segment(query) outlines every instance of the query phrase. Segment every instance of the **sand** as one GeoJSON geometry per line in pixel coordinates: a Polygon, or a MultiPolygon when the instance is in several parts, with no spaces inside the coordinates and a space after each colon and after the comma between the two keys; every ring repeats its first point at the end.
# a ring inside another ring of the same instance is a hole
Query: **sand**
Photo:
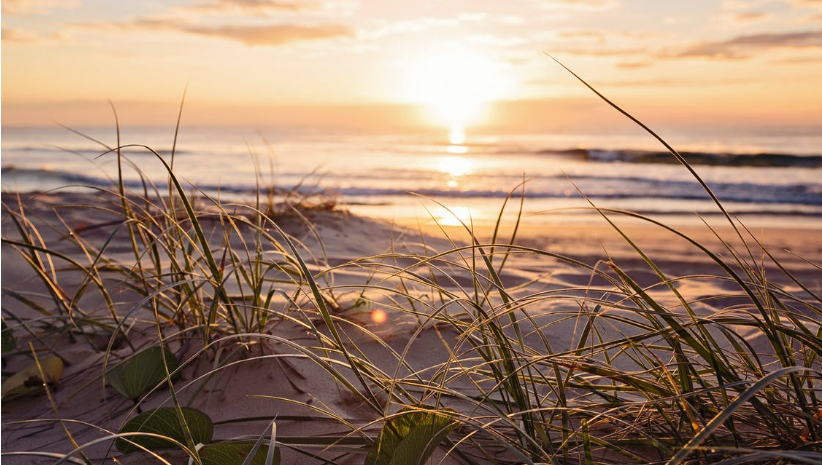
{"type": "MultiPolygon", "coordinates": [[[[452,327],[420,323],[425,319],[393,309],[390,290],[399,285],[396,279],[374,273],[376,262],[412,267],[414,260],[394,257],[355,264],[351,261],[383,254],[434,255],[471,242],[466,230],[427,223],[397,225],[386,221],[352,216],[342,212],[305,212],[314,230],[296,216],[276,220],[300,245],[300,253],[315,271],[329,270],[318,279],[319,285],[332,287],[345,335],[388,374],[406,375],[409,367],[422,372],[448,360],[444,347],[460,337],[452,327]],[[367,304],[357,306],[358,287],[370,285],[367,304]],[[408,368],[400,364],[391,350],[404,354],[408,368]],[[364,330],[379,336],[386,345],[377,344],[364,330]]],[[[283,340],[254,340],[245,348],[224,342],[186,366],[177,387],[182,401],[208,413],[216,421],[253,417],[257,420],[217,425],[214,437],[222,439],[261,434],[268,420],[277,416],[278,435],[291,441],[308,443],[329,434],[344,434],[351,431],[306,406],[332,411],[362,427],[375,419],[374,412],[332,380],[328,373],[301,355],[288,342],[310,346],[317,342],[297,323],[279,319],[266,325],[264,333],[283,340]],[[195,396],[199,377],[232,355],[235,365],[220,371],[195,396]]],[[[43,296],[43,287],[24,256],[10,244],[2,244],[2,313],[17,338],[17,350],[4,356],[4,377],[30,363],[27,346],[31,340],[40,355],[52,352],[70,363],[49,397],[40,393],[2,403],[2,453],[34,451],[62,454],[73,450],[63,427],[82,445],[116,430],[134,414],[132,402],[120,397],[101,380],[109,335],[87,326],[88,340],[72,327],[44,329],[49,321],[18,298],[24,295],[50,311],[56,304],[43,296]],[[46,420],[59,418],[77,422],[63,424],[46,420]]],[[[574,317],[560,321],[559,315],[574,315],[588,298],[596,298],[609,283],[584,267],[567,263],[556,256],[565,256],[607,273],[609,261],[626,270],[642,287],[652,286],[660,280],[631,246],[608,225],[533,225],[524,221],[514,242],[521,250],[538,249],[546,254],[519,253],[511,255],[500,277],[513,296],[523,297],[554,293],[563,298],[538,300],[533,311],[554,351],[570,350],[577,341],[579,326],[574,317]]],[[[134,259],[116,204],[104,195],[91,193],[22,194],[25,215],[37,226],[45,246],[87,265],[94,256],[85,256],[68,235],[70,229],[94,247],[106,247],[108,258],[133,265],[134,259]]],[[[710,258],[685,240],[663,229],[630,223],[624,231],[669,276],[706,276],[685,281],[678,288],[700,314],[730,311],[741,302],[729,281],[711,276],[726,276],[710,258]]],[[[819,231],[773,228],[751,233],[813,292],[822,292],[822,274],[812,263],[822,263],[819,231]]],[[[748,253],[728,226],[717,226],[717,232],[754,263],[762,263],[767,276],[786,290],[803,296],[803,290],[775,268],[756,246],[748,253]]],[[[121,316],[144,303],[141,293],[113,274],[103,277],[121,316]]],[[[471,251],[464,249],[464,262],[452,253],[447,275],[439,284],[455,294],[471,293],[472,276],[455,264],[472,262],[471,251]]],[[[146,309],[136,311],[129,329],[132,344],[139,348],[156,342],[157,332],[146,309]]],[[[101,464],[108,455],[118,457],[118,463],[147,463],[140,454],[122,456],[105,441],[87,448],[88,457],[101,464]]],[[[680,230],[727,259],[729,255],[718,237],[707,228],[688,227],[680,230]]],[[[198,353],[202,340],[170,337],[178,328],[165,327],[171,349],[183,360],[198,353]]],[[[16,195],[3,193],[3,239],[14,241],[20,238],[6,209],[18,210],[16,195]]],[[[91,291],[79,302],[89,317],[110,318],[100,296],[91,291]]],[[[63,290],[70,296],[87,280],[76,271],[57,271],[63,290]]],[[[143,410],[170,403],[167,389],[149,395],[141,404],[143,410]]],[[[5,455],[2,463],[54,463],[54,458],[5,455]]],[[[125,343],[111,350],[110,367],[133,352],[125,343]]],[[[219,241],[223,228],[217,219],[204,222],[213,240],[219,241]]],[[[283,463],[310,463],[306,457],[284,449],[283,463]]],[[[487,244],[493,231],[487,225],[474,231],[479,243],[487,244]]],[[[673,300],[663,285],[650,290],[663,301],[673,300]]],[[[353,454],[337,463],[362,463],[363,455],[353,454]]],[[[171,453],[171,463],[185,463],[185,457],[171,453]]],[[[507,243],[511,232],[503,230],[498,243],[507,243]]],[[[65,261],[54,255],[55,268],[65,268],[65,261]]],[[[443,310],[458,315],[462,309],[447,305],[443,310]]],[[[750,344],[759,348],[757,335],[751,334],[750,344]]],[[[372,435],[379,424],[365,428],[372,435]]],[[[450,456],[442,463],[460,463],[450,456]]],[[[318,318],[316,326],[329,334],[318,318]]]]}

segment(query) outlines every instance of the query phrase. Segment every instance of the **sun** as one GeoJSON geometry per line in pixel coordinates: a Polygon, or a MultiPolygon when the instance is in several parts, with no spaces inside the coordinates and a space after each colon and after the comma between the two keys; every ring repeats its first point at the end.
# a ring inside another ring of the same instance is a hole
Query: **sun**
{"type": "Polygon", "coordinates": [[[431,110],[432,117],[437,123],[447,125],[450,129],[450,139],[455,143],[462,143],[465,138],[465,127],[481,119],[487,103],[503,96],[507,89],[508,85],[503,64],[477,51],[460,47],[444,47],[411,61],[404,71],[404,84],[405,99],[425,105],[431,110]]]}

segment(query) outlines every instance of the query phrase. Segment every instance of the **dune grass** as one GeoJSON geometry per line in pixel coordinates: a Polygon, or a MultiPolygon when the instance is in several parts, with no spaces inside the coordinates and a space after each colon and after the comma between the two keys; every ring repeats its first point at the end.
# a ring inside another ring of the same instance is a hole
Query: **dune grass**
{"type": "MultiPolygon", "coordinates": [[[[440,251],[422,242],[414,251],[399,246],[387,253],[331,265],[321,246],[309,248],[282,227],[285,214],[302,221],[308,236],[322,242],[307,216],[306,207],[327,211],[335,207],[327,198],[315,202],[286,193],[275,203],[276,190],[262,187],[252,204],[227,203],[182,185],[169,160],[147,146],[139,146],[167,168],[169,190],[163,193],[144,177],[142,192],[128,190],[119,176],[111,189],[99,189],[96,195],[107,200],[92,206],[114,216],[107,241],[96,245],[84,238],[84,231],[67,223],[43,225],[30,216],[24,202],[5,205],[3,246],[17,251],[41,284],[39,291],[25,294],[4,289],[3,322],[17,338],[35,341],[30,347],[12,350],[11,355],[38,360],[49,355],[61,357],[54,338],[77,339],[104,353],[103,365],[84,389],[99,389],[107,398],[117,396],[103,384],[124,364],[124,351],[134,359],[149,346],[176,354],[180,365],[159,357],[160,380],[135,397],[117,428],[89,425],[99,431],[95,439],[80,444],[65,425],[66,445],[57,451],[7,451],[3,455],[53,457],[57,463],[95,463],[118,454],[115,441],[142,452],[145,463],[176,463],[174,457],[139,440],[159,433],[115,430],[142,412],[142,403],[159,398],[178,415],[174,433],[165,442],[196,464],[213,463],[197,439],[186,407],[209,395],[207,388],[229,370],[250,369],[259,361],[310,360],[349,401],[362,405],[360,419],[339,412],[332,406],[261,392],[259,397],[300,408],[306,414],[277,418],[239,417],[214,423],[248,424],[248,435],[215,442],[254,453],[264,449],[258,463],[275,463],[277,446],[307,460],[340,464],[353,455],[364,463],[557,463],[822,463],[822,406],[819,398],[822,301],[814,289],[798,280],[735,219],[725,214],[743,248],[723,239],[724,250],[712,250],[678,230],[642,215],[590,206],[623,237],[657,280],[650,285],[606,256],[595,265],[550,250],[520,246],[514,236],[501,238],[499,220],[489,243],[482,242],[467,224],[468,244],[447,237],[452,247],[440,251]],[[689,242],[693,252],[716,264],[716,275],[668,275],[618,226],[620,217],[634,218],[689,242]],[[576,287],[551,285],[550,278],[508,284],[507,266],[523,257],[560,263],[590,277],[592,284],[576,287]],[[400,349],[348,315],[377,307],[415,322],[400,349]],[[733,298],[734,304],[706,313],[704,303],[680,292],[684,284],[706,280],[721,280],[726,293],[709,299],[733,298]],[[321,419],[346,432],[311,437],[275,435],[276,423],[312,422],[321,419]],[[423,336],[434,334],[444,357],[429,367],[409,358],[423,336]],[[369,277],[359,286],[335,284],[334,275],[354,270],[369,277]],[[70,246],[45,243],[44,227],[59,227],[70,246]],[[8,298],[39,316],[24,319],[5,309],[8,298]],[[288,325],[310,335],[310,340],[295,340],[277,330],[288,325]],[[795,291],[779,285],[764,269],[779,269],[795,291]],[[204,365],[210,367],[180,381],[178,375],[204,365]],[[571,334],[570,344],[558,345],[553,334],[571,334]],[[109,251],[125,237],[129,252],[109,251]],[[750,342],[753,336],[768,342],[766,351],[750,342]],[[391,358],[390,363],[374,359],[375,349],[391,358]],[[107,339],[102,345],[94,336],[102,332],[107,339]]],[[[51,422],[69,425],[86,420],[60,418],[60,409],[49,394],[56,417],[3,424],[4,430],[51,422]]],[[[722,205],[685,159],[665,145],[699,181],[723,212],[722,205]]],[[[524,189],[516,188],[503,208],[522,208],[524,189]]],[[[117,158],[121,171],[131,166],[119,146],[102,155],[117,158]]]]}

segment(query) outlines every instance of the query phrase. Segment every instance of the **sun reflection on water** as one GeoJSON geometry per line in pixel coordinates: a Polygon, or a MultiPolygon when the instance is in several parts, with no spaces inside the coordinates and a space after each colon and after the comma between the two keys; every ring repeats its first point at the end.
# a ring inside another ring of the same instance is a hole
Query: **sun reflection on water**
{"type": "Polygon", "coordinates": [[[472,172],[472,163],[468,158],[456,156],[448,156],[440,159],[439,164],[439,171],[453,177],[459,177],[467,175],[472,172]]]}
{"type": "Polygon", "coordinates": [[[447,209],[443,207],[439,207],[434,213],[434,218],[440,225],[447,226],[459,226],[463,224],[468,225],[472,224],[472,216],[471,209],[466,206],[454,206],[447,209]]]}

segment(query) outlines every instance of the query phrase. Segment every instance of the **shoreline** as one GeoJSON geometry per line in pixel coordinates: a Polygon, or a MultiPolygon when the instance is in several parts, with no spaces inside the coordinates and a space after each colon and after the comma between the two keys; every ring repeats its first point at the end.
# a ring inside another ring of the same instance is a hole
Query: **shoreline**
{"type": "MultiPolygon", "coordinates": [[[[631,239],[646,237],[651,243],[662,242],[667,246],[678,245],[670,250],[673,255],[682,251],[681,244],[666,242],[667,238],[676,238],[676,232],[712,247],[722,246],[721,238],[735,246],[741,246],[739,234],[746,240],[760,243],[773,252],[802,257],[816,263],[822,256],[822,245],[816,241],[816,233],[822,228],[777,224],[749,226],[744,218],[735,218],[735,230],[720,213],[712,215],[709,222],[697,225],[689,224],[667,223],[664,218],[657,219],[663,226],[613,213],[607,213],[610,219],[631,239]]],[[[538,216],[522,216],[516,230],[517,244],[529,247],[559,246],[561,250],[569,250],[572,244],[579,245],[579,241],[592,241],[622,253],[633,251],[606,220],[594,212],[584,218],[567,215],[554,222],[545,222],[538,216]]],[[[464,242],[470,242],[469,228],[481,242],[487,245],[497,228],[497,245],[509,242],[515,223],[504,216],[498,228],[491,219],[471,222],[470,218],[465,219],[466,225],[457,224],[458,218],[442,222],[442,218],[397,216],[393,217],[359,215],[356,208],[349,209],[344,202],[330,208],[340,215],[402,228],[413,234],[421,233],[433,237],[445,235],[458,238],[464,242]]],[[[85,192],[56,190],[50,191],[2,192],[2,201],[12,206],[19,195],[25,208],[28,200],[34,199],[33,210],[92,206],[99,209],[99,196],[105,191],[93,189],[85,192]]],[[[248,203],[232,200],[224,203],[235,208],[248,203]]],[[[694,213],[694,221],[703,221],[694,213]]],[[[662,248],[654,247],[654,252],[662,252],[662,248]]],[[[209,200],[201,200],[205,204],[210,204],[209,200]]],[[[602,247],[596,247],[596,251],[602,251],[602,247]]]]}

